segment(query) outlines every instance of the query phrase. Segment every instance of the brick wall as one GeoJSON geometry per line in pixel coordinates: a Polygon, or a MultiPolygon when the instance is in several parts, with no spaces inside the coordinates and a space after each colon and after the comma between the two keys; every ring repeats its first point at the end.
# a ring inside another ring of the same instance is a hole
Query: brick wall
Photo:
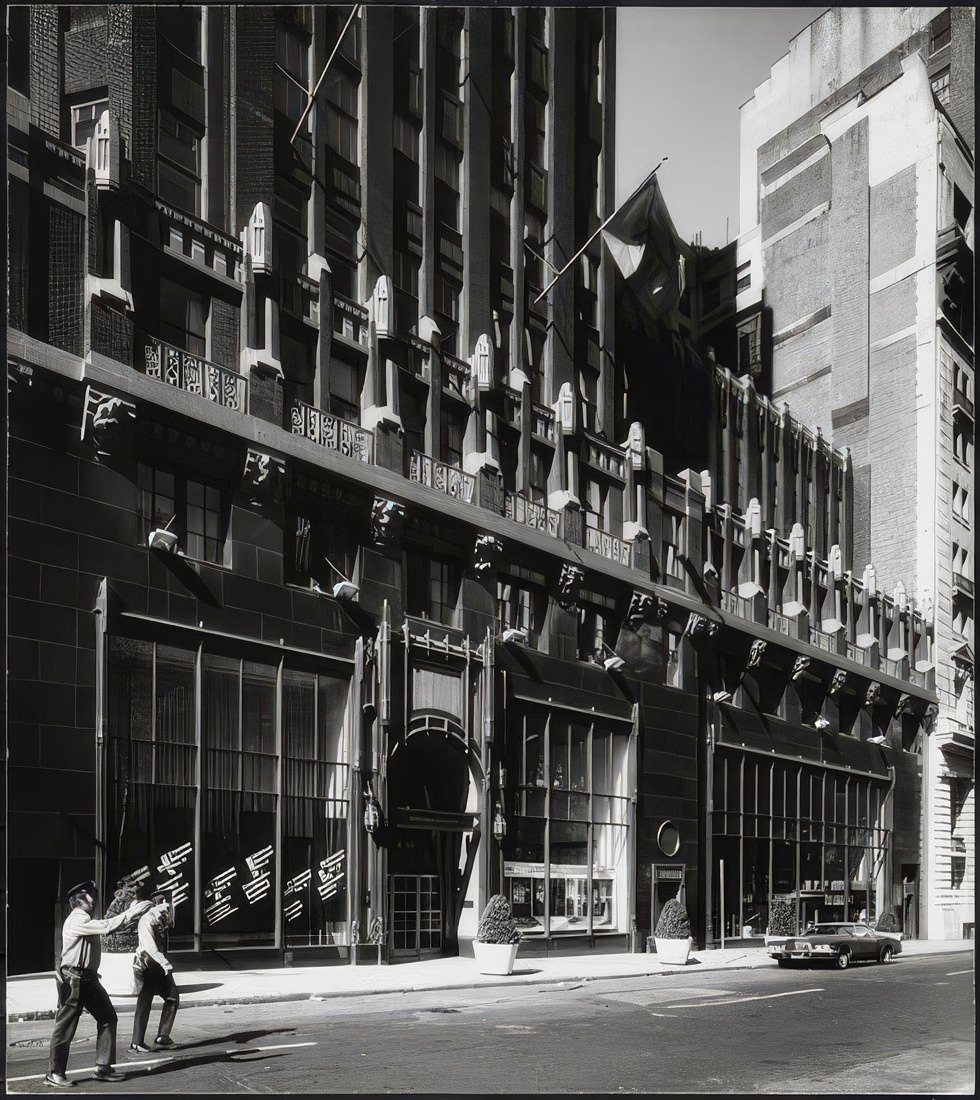
{"type": "Polygon", "coordinates": [[[107,83],[106,54],[106,25],[102,24],[69,31],[64,35],[64,89],[67,94],[80,93],[103,86],[107,83]]]}
{"type": "Polygon", "coordinates": [[[950,9],[952,37],[950,63],[950,102],[948,110],[951,118],[972,152],[975,151],[975,55],[976,12],[974,7],[957,6],[950,9]]]}
{"type": "Polygon", "coordinates": [[[84,222],[79,214],[51,200],[49,205],[48,306],[48,341],[56,346],[79,356],[82,352],[82,318],[84,283],[84,222]]]}
{"type": "MultiPolygon", "coordinates": [[[[118,126],[122,145],[122,156],[128,160],[131,156],[133,113],[133,18],[131,5],[112,5],[107,10],[106,72],[111,107],[118,126]]],[[[141,56],[140,65],[144,64],[141,56]]]]}
{"type": "Polygon", "coordinates": [[[210,357],[213,362],[236,370],[238,365],[240,312],[237,306],[216,297],[211,302],[211,346],[210,357]]]}
{"type": "Polygon", "coordinates": [[[139,6],[132,11],[132,54],[140,62],[133,67],[132,80],[132,142],[130,156],[134,180],[151,190],[156,191],[156,177],[157,39],[156,10],[154,6],[139,6]]]}
{"type": "Polygon", "coordinates": [[[271,201],[274,185],[273,139],[273,107],[274,51],[269,45],[275,41],[275,9],[264,6],[253,8],[238,8],[236,22],[237,106],[237,147],[234,152],[236,163],[236,205],[238,225],[233,228],[236,234],[245,225],[257,201],[271,201]]]}
{"type": "Polygon", "coordinates": [[[114,309],[109,308],[98,299],[93,299],[91,309],[91,344],[93,350],[126,365],[133,365],[134,324],[126,315],[114,309]]]}
{"type": "Polygon", "coordinates": [[[781,187],[762,198],[761,209],[761,220],[765,236],[769,236],[783,229],[814,208],[830,200],[831,182],[831,156],[823,156],[819,161],[800,172],[781,187]]]}
{"type": "Polygon", "coordinates": [[[914,163],[881,183],[870,188],[870,277],[874,278],[892,269],[915,254],[916,180],[916,168],[914,163]]]}
{"type": "Polygon", "coordinates": [[[31,122],[54,136],[60,136],[60,106],[62,86],[62,75],[60,63],[60,37],[61,13],[64,9],[47,5],[39,5],[31,8],[30,52],[31,122]]]}
{"type": "MultiPolygon", "coordinates": [[[[825,214],[806,223],[794,232],[768,246],[764,245],[764,260],[767,302],[772,307],[773,331],[777,333],[828,304],[829,271],[828,266],[829,216],[825,214]]],[[[776,390],[785,383],[778,355],[774,355],[773,383],[776,390]]],[[[763,222],[763,237],[768,233],[768,227],[763,222]]]]}

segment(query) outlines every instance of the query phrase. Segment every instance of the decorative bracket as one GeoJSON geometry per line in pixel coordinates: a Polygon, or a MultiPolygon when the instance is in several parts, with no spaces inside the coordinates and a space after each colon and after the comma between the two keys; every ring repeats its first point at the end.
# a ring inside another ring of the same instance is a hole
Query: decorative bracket
{"type": "Polygon", "coordinates": [[[767,642],[758,638],[752,644],[748,656],[746,664],[746,670],[758,667],[761,664],[762,658],[767,647],[767,642]]]}
{"type": "Polygon", "coordinates": [[[558,583],[559,603],[564,610],[570,610],[576,605],[584,578],[584,570],[576,566],[567,564],[562,565],[558,583]]]}
{"type": "Polygon", "coordinates": [[[266,506],[278,503],[281,498],[281,489],[285,473],[285,464],[282,459],[250,448],[247,453],[242,482],[242,488],[253,505],[266,506]]]}
{"type": "Polygon", "coordinates": [[[794,682],[798,681],[810,664],[810,657],[798,656],[794,662],[793,668],[791,673],[790,678],[794,682]]]}
{"type": "Polygon", "coordinates": [[[828,696],[832,697],[836,697],[845,686],[847,679],[847,671],[839,668],[834,674],[828,690],[828,696]]]}
{"type": "Polygon", "coordinates": [[[495,568],[503,552],[503,547],[501,541],[492,535],[481,534],[476,537],[474,551],[473,570],[479,574],[495,568]]]}
{"type": "Polygon", "coordinates": [[[383,498],[375,497],[373,504],[371,518],[371,535],[373,542],[377,545],[391,546],[400,542],[405,519],[405,509],[403,504],[383,498]]]}
{"type": "Polygon", "coordinates": [[[98,454],[105,455],[117,450],[130,440],[136,417],[135,404],[114,395],[95,390],[90,386],[86,387],[80,439],[94,446],[98,454]]]}
{"type": "Polygon", "coordinates": [[[869,708],[873,707],[880,700],[880,685],[877,681],[873,681],[868,688],[865,697],[865,706],[869,708]]]}

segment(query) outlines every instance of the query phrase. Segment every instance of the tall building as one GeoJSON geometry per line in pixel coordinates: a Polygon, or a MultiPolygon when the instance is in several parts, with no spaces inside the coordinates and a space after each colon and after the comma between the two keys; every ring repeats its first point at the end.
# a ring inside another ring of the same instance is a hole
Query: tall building
{"type": "Polygon", "coordinates": [[[940,707],[936,728],[921,744],[924,807],[920,867],[914,872],[924,895],[920,933],[935,938],[960,936],[973,928],[975,899],[973,482],[974,476],[974,76],[975,10],[971,8],[831,9],[798,35],[741,111],[741,226],[738,259],[752,279],[736,300],[739,310],[759,305],[772,317],[772,398],[791,403],[795,414],[849,454],[853,470],[853,535],[855,559],[874,563],[874,584],[935,622],[934,672],[940,707]]]}
{"type": "Polygon", "coordinates": [[[917,913],[901,881],[919,854],[918,746],[932,719],[931,628],[909,601],[884,594],[853,549],[852,459],[757,389],[758,309],[737,315],[739,369],[701,354],[697,333],[720,322],[732,295],[685,245],[684,293],[645,330],[624,306],[629,289],[600,237],[575,257],[614,207],[615,11],[583,8],[246,7],[18,6],[8,11],[8,379],[10,418],[8,594],[9,938],[16,970],[48,968],[65,885],[86,877],[153,884],[175,900],[174,950],[346,962],[369,942],[371,958],[466,952],[488,896],[505,893],[525,933],[523,952],[640,949],[666,899],[684,886],[699,945],[764,928],[777,901],[799,919],[894,912],[910,933],[917,913]]]}

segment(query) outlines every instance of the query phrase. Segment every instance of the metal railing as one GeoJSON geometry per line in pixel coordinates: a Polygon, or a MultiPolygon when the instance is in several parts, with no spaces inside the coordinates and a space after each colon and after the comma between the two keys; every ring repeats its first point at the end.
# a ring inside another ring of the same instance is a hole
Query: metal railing
{"type": "Polygon", "coordinates": [[[459,469],[435,460],[418,451],[412,451],[410,465],[410,480],[443,493],[448,496],[470,503],[474,502],[476,479],[471,475],[459,469]]]}
{"type": "Polygon", "coordinates": [[[199,396],[218,405],[242,412],[247,412],[248,385],[247,379],[236,371],[213,363],[157,339],[148,338],[144,346],[145,362],[145,374],[174,387],[199,396]]]}
{"type": "Polygon", "coordinates": [[[507,491],[505,499],[505,515],[509,518],[532,529],[543,531],[554,537],[558,537],[560,529],[560,518],[559,513],[546,507],[545,505],[533,502],[518,493],[507,491]]]}
{"type": "Polygon", "coordinates": [[[324,447],[363,463],[371,463],[373,459],[373,433],[359,426],[332,415],[298,400],[294,400],[290,413],[290,431],[324,447]]]}
{"type": "Polygon", "coordinates": [[[617,563],[628,567],[630,563],[630,545],[622,539],[607,532],[586,526],[585,531],[585,544],[587,549],[617,563]]]}

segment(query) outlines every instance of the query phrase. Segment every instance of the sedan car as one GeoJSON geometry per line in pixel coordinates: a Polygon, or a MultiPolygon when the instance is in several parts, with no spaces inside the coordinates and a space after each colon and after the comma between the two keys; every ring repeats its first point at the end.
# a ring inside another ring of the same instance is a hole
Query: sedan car
{"type": "Polygon", "coordinates": [[[780,967],[785,967],[794,962],[832,962],[840,969],[846,969],[852,961],[873,960],[885,963],[901,952],[901,941],[885,933],[877,932],[866,924],[833,922],[809,925],[802,934],[779,942],[770,943],[768,949],[769,956],[775,959],[780,967]]]}

